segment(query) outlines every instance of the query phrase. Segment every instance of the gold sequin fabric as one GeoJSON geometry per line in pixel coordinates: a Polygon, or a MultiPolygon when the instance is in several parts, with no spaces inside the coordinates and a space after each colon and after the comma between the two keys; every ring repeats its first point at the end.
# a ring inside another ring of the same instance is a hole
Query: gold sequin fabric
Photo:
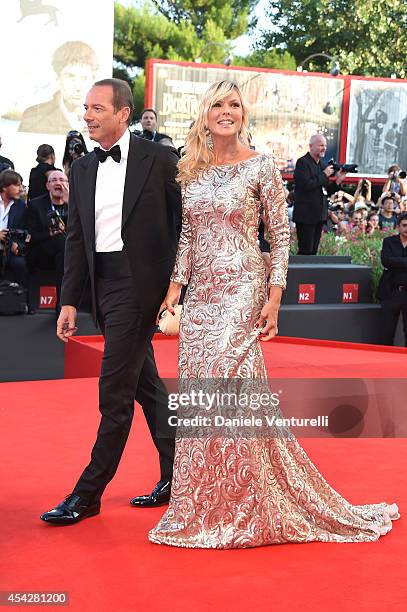
{"type": "MultiPolygon", "coordinates": [[[[280,174],[271,155],[261,154],[237,164],[211,167],[183,190],[183,224],[172,280],[188,285],[183,307],[179,340],[179,379],[237,379],[242,378],[266,380],[266,371],[255,323],[267,299],[267,274],[270,284],[285,287],[288,263],[290,237],[286,202],[280,174]],[[257,243],[258,228],[261,217],[265,223],[271,245],[271,266],[267,271],[257,243]]],[[[149,533],[149,539],[155,543],[182,547],[227,549],[253,547],[291,542],[364,542],[376,540],[391,529],[392,521],[399,517],[397,506],[384,503],[356,506],[349,503],[328,484],[293,436],[265,436],[263,431],[258,437],[177,436],[170,506],[160,521],[149,533]]]]}

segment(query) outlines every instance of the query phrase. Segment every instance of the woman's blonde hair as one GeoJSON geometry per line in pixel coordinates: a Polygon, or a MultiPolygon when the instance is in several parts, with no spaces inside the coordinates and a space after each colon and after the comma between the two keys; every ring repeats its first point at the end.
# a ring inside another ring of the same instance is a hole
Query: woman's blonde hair
{"type": "Polygon", "coordinates": [[[222,100],[234,92],[239,96],[242,107],[242,125],[239,134],[239,139],[242,144],[249,146],[248,116],[248,110],[246,106],[241,93],[236,83],[226,80],[215,82],[210,86],[201,99],[197,117],[186,138],[184,154],[178,164],[178,173],[177,180],[181,185],[185,185],[196,179],[203,171],[207,166],[213,164],[215,160],[213,151],[208,145],[208,138],[209,134],[208,125],[208,112],[217,102],[222,100]]]}

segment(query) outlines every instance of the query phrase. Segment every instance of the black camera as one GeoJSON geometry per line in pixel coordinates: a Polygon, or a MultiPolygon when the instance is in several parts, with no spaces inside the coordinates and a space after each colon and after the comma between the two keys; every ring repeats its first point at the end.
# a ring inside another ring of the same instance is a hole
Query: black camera
{"type": "Polygon", "coordinates": [[[72,138],[73,139],[69,141],[68,149],[71,156],[74,152],[76,155],[82,155],[85,151],[83,144],[80,138],[72,138]]]}
{"type": "Polygon", "coordinates": [[[61,222],[63,225],[63,222],[59,214],[54,210],[50,210],[47,214],[47,222],[48,228],[54,232],[61,231],[61,222]]]}
{"type": "Polygon", "coordinates": [[[340,171],[348,173],[355,173],[357,172],[358,164],[345,164],[347,163],[342,164],[337,162],[332,158],[328,162],[327,166],[332,166],[335,172],[339,172],[340,171]]]}
{"type": "Polygon", "coordinates": [[[25,230],[11,228],[8,231],[6,240],[6,251],[8,252],[10,249],[12,244],[16,242],[18,253],[18,255],[23,256],[27,254],[29,246],[29,244],[27,241],[27,237],[29,236],[29,232],[25,230]]]}
{"type": "Polygon", "coordinates": [[[400,171],[396,172],[398,171],[392,172],[389,176],[389,178],[394,179],[400,178],[401,179],[405,179],[407,176],[407,175],[406,171],[400,170],[400,171]]]}
{"type": "Polygon", "coordinates": [[[329,211],[333,212],[344,211],[344,207],[343,204],[333,204],[329,206],[329,211]]]}

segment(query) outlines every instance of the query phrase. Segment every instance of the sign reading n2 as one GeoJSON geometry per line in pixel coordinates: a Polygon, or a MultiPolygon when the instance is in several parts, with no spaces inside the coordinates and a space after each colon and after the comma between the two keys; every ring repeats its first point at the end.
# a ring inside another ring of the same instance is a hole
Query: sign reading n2
{"type": "Polygon", "coordinates": [[[40,288],[39,309],[53,309],[56,307],[57,301],[56,291],[56,287],[52,286],[41,286],[40,288]]]}
{"type": "Polygon", "coordinates": [[[315,304],[315,292],[316,284],[299,284],[298,289],[298,304],[315,304]]]}
{"type": "Polygon", "coordinates": [[[343,284],[342,302],[345,303],[358,303],[359,299],[358,300],[358,295],[359,285],[357,284],[343,284]]]}

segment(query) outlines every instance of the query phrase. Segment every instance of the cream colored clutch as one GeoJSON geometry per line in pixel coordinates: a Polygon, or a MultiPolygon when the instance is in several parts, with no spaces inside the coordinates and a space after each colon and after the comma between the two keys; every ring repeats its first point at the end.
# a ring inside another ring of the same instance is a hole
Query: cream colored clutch
{"type": "Polygon", "coordinates": [[[175,315],[173,315],[167,310],[161,315],[158,326],[161,332],[167,335],[172,336],[176,336],[179,334],[180,320],[182,309],[182,305],[177,305],[174,307],[175,315]]]}

